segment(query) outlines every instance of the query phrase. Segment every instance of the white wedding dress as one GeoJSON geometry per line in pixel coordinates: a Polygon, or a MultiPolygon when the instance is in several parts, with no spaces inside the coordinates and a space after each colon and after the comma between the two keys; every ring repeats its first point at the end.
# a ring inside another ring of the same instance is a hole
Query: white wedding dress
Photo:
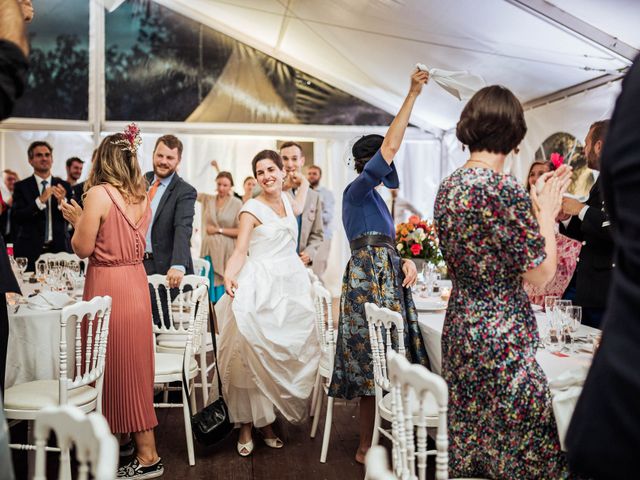
{"type": "Polygon", "coordinates": [[[314,308],[309,277],[296,251],[298,232],[297,222],[287,195],[282,193],[286,216],[280,218],[270,207],[255,199],[250,199],[240,211],[250,213],[262,223],[252,231],[249,248],[249,254],[237,280],[238,287],[233,300],[225,294],[216,305],[220,337],[219,343],[218,366],[222,381],[224,397],[229,409],[231,420],[236,423],[252,423],[259,428],[275,422],[275,406],[290,422],[299,422],[305,419],[308,411],[308,400],[313,387],[320,357],[314,322],[314,308]]]}

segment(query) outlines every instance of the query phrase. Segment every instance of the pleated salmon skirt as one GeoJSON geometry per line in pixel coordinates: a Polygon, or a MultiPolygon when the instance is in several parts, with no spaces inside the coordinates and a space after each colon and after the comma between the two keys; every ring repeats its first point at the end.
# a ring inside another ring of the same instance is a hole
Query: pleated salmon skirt
{"type": "MultiPolygon", "coordinates": [[[[90,259],[84,287],[83,300],[89,300],[96,296],[111,296],[112,301],[103,389],[102,413],[106,418],[113,433],[138,432],[154,428],[158,423],[153,404],[154,386],[154,352],[150,295],[146,274],[142,262],[146,233],[152,212],[149,208],[136,225],[127,217],[115,201],[98,233],[94,252],[90,259]]],[[[113,194],[106,188],[113,201],[113,194]]]]}

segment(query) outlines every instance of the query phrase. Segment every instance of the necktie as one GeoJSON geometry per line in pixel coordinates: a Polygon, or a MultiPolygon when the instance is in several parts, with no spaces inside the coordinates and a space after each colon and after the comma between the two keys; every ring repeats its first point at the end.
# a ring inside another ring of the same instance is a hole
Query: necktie
{"type": "MultiPolygon", "coordinates": [[[[44,239],[45,243],[48,242],[49,238],[49,199],[45,204],[45,228],[44,239]]],[[[42,189],[41,194],[42,192],[43,194],[46,189],[48,184],[47,180],[43,180],[41,181],[42,187],[42,189]]]]}
{"type": "Polygon", "coordinates": [[[155,181],[151,187],[148,192],[149,200],[149,202],[153,201],[153,199],[155,195],[160,184],[160,180],[159,179],[155,181]]]}

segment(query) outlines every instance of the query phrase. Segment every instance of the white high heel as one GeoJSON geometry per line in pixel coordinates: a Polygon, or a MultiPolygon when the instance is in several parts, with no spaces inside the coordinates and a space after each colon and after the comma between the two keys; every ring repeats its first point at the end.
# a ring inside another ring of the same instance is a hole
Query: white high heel
{"type": "Polygon", "coordinates": [[[283,448],[284,444],[282,440],[278,437],[272,438],[266,438],[263,433],[262,430],[258,430],[264,441],[267,446],[274,449],[279,449],[283,448]]]}
{"type": "Polygon", "coordinates": [[[239,442],[237,444],[237,450],[239,455],[243,457],[245,457],[250,456],[254,449],[254,443],[251,439],[249,443],[243,444],[239,442]]]}

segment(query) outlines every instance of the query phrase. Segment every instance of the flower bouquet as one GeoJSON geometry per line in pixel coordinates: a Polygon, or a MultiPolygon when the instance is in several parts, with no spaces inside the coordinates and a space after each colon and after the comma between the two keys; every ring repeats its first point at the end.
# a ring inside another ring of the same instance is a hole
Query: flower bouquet
{"type": "Polygon", "coordinates": [[[437,267],[443,262],[443,258],[439,249],[439,244],[434,224],[429,221],[420,219],[419,217],[414,215],[409,218],[407,223],[401,223],[396,226],[396,247],[401,257],[425,262],[433,265],[437,267]]]}

